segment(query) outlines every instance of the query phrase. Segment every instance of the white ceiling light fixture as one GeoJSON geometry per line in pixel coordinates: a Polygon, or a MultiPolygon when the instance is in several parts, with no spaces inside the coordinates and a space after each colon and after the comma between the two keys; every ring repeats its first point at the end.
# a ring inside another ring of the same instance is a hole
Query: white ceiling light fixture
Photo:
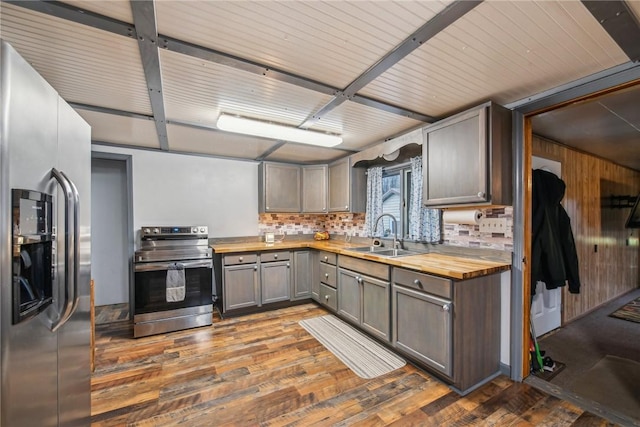
{"type": "Polygon", "coordinates": [[[221,114],[217,121],[217,127],[222,130],[231,132],[299,143],[307,144],[325,147],[333,147],[342,143],[342,137],[337,135],[330,134],[283,125],[226,114],[221,114]]]}

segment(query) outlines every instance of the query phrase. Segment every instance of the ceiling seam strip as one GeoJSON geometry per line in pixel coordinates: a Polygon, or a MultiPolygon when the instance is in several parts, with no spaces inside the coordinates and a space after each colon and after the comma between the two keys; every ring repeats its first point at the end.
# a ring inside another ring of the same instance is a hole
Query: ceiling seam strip
{"type": "MultiPolygon", "coordinates": [[[[360,75],[330,101],[306,119],[299,127],[307,128],[315,124],[326,114],[340,105],[347,100],[352,100],[359,91],[427,41],[445,29],[483,1],[481,0],[456,0],[441,11],[406,38],[398,45],[360,75]]],[[[437,118],[423,115],[423,121],[434,122],[437,118]]],[[[362,102],[365,98],[359,98],[359,102],[363,105],[375,105],[362,102]]],[[[376,100],[366,99],[370,101],[376,100]]]]}
{"type": "Polygon", "coordinates": [[[160,64],[160,58],[157,40],[158,35],[157,30],[156,16],[154,0],[131,0],[131,5],[141,58],[148,90],[150,102],[154,118],[158,138],[161,149],[165,150],[169,150],[169,144],[167,132],[162,80],[160,64]]]}
{"type": "Polygon", "coordinates": [[[113,33],[131,38],[137,38],[136,30],[134,25],[102,15],[58,1],[45,1],[39,0],[35,1],[13,0],[1,0],[10,4],[48,15],[53,16],[113,33]]]}
{"type": "Polygon", "coordinates": [[[627,56],[632,62],[640,62],[640,23],[632,11],[624,0],[581,0],[583,5],[598,22],[627,56]]]}
{"type": "MultiPolygon", "coordinates": [[[[297,75],[242,58],[160,34],[157,37],[159,47],[175,52],[249,72],[311,90],[332,96],[338,96],[343,92],[338,88],[297,75]]],[[[1,0],[24,8],[89,26],[120,35],[138,39],[135,27],[130,24],[57,1],[35,0],[31,1],[9,0],[1,0]]],[[[426,122],[435,121],[429,116],[381,101],[356,95],[350,100],[380,110],[426,122]]]]}
{"type": "Polygon", "coordinates": [[[546,91],[534,96],[525,98],[505,105],[506,108],[517,110],[523,114],[528,115],[545,110],[554,106],[602,91],[614,87],[630,83],[636,81],[640,81],[640,64],[629,62],[611,68],[582,78],[546,91]]]}
{"type": "Polygon", "coordinates": [[[154,117],[151,115],[144,114],[104,107],[81,103],[73,102],[68,102],[71,107],[75,109],[79,109],[101,113],[116,115],[133,118],[148,120],[154,120],[154,117]]]}

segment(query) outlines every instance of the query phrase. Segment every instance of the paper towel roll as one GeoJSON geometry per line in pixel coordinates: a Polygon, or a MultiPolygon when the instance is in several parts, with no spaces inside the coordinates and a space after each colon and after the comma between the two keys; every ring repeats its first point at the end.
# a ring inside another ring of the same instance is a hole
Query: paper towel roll
{"type": "Polygon", "coordinates": [[[479,224],[482,217],[482,212],[478,210],[454,210],[448,211],[448,210],[443,213],[443,223],[466,224],[470,224],[472,225],[479,224]]]}

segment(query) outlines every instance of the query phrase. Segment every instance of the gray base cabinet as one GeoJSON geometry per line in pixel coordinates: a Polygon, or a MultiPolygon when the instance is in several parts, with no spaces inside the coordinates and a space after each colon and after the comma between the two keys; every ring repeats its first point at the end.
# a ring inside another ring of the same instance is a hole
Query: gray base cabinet
{"type": "Polygon", "coordinates": [[[317,286],[318,295],[313,294],[314,299],[331,311],[335,312],[338,308],[337,303],[337,255],[334,253],[321,251],[316,254],[316,263],[315,261],[316,270],[314,273],[314,286],[317,286]]]}
{"type": "Polygon", "coordinates": [[[270,262],[261,264],[261,275],[260,279],[261,287],[261,300],[262,304],[266,304],[283,301],[287,301],[291,299],[291,274],[290,261],[284,261],[270,262]]]}
{"type": "MultiPolygon", "coordinates": [[[[232,254],[222,256],[223,272],[223,309],[225,313],[236,310],[257,307],[267,304],[292,300],[293,276],[291,265],[291,253],[287,251],[270,251],[272,252],[232,254]]],[[[301,283],[302,287],[308,286],[301,283]]]]}
{"type": "Polygon", "coordinates": [[[394,285],[392,292],[393,305],[392,309],[394,324],[393,345],[402,352],[411,356],[448,376],[452,374],[452,345],[453,341],[452,326],[452,311],[444,309],[450,302],[425,293],[394,285]]]}
{"type": "Polygon", "coordinates": [[[361,279],[357,273],[340,268],[338,274],[338,314],[347,319],[357,324],[361,324],[361,309],[362,305],[361,296],[361,279]]]}
{"type": "Polygon", "coordinates": [[[293,253],[293,291],[292,300],[296,300],[308,298],[311,298],[312,294],[313,271],[312,266],[312,251],[297,251],[293,253]]]}
{"type": "Polygon", "coordinates": [[[392,344],[401,353],[443,377],[461,394],[466,394],[500,373],[500,275],[496,274],[462,281],[455,281],[395,267],[392,272],[392,313],[393,333],[392,344]]]}
{"type": "Polygon", "coordinates": [[[224,256],[223,293],[224,311],[226,311],[256,306],[260,305],[260,298],[259,277],[257,259],[257,255],[247,255],[243,256],[224,256]]]}
{"type": "Polygon", "coordinates": [[[365,331],[385,341],[391,341],[390,324],[390,297],[389,268],[385,265],[349,257],[339,256],[338,283],[338,315],[357,325],[365,331]],[[377,274],[378,278],[372,277],[361,272],[366,272],[370,274],[377,274]]]}

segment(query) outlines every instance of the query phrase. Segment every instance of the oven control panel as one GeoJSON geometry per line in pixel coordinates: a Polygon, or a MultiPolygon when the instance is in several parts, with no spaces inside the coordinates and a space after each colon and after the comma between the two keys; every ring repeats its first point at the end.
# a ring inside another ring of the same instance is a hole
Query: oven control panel
{"type": "Polygon", "coordinates": [[[141,229],[141,238],[152,236],[174,236],[176,237],[181,236],[208,235],[208,226],[146,226],[141,229]]]}

